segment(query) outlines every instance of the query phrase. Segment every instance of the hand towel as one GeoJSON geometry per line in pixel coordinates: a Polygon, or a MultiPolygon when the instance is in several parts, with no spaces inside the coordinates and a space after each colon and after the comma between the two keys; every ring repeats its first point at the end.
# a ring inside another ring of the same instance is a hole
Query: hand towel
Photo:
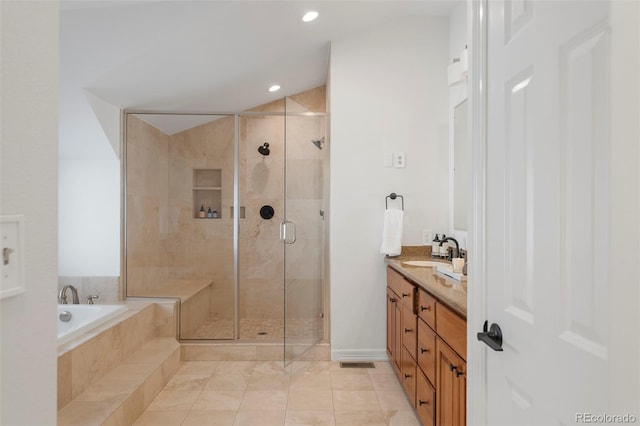
{"type": "Polygon", "coordinates": [[[403,226],[403,211],[396,209],[386,209],[384,215],[383,234],[381,250],[381,253],[391,256],[396,256],[401,254],[403,226]]]}

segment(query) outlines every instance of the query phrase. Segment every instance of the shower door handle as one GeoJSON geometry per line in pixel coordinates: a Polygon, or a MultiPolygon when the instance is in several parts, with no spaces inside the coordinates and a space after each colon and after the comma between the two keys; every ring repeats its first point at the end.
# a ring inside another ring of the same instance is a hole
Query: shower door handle
{"type": "Polygon", "coordinates": [[[296,242],[296,233],[295,224],[290,221],[284,221],[280,223],[280,239],[286,244],[292,244],[296,242]],[[287,235],[288,233],[286,229],[290,227],[291,229],[290,233],[291,239],[289,239],[287,235]]]}

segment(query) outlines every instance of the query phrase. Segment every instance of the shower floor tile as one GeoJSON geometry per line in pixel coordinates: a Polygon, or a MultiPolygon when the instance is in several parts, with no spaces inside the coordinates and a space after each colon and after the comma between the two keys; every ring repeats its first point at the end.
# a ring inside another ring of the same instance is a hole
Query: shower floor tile
{"type": "MultiPolygon", "coordinates": [[[[285,327],[283,319],[259,319],[241,319],[239,329],[240,339],[255,340],[282,340],[285,334],[285,327]]],[[[209,318],[194,332],[186,336],[179,336],[183,339],[233,339],[233,319],[209,318]]],[[[313,339],[322,335],[322,319],[311,318],[313,319],[288,319],[286,330],[287,337],[299,339],[313,339]]]]}
{"type": "Polygon", "coordinates": [[[228,363],[220,362],[212,372],[212,362],[202,361],[187,361],[173,378],[172,383],[186,383],[191,375],[200,386],[204,375],[208,376],[210,385],[235,378],[241,385],[227,390],[208,385],[196,396],[184,401],[179,410],[166,405],[166,395],[171,392],[166,387],[138,419],[133,426],[154,424],[161,425],[272,425],[285,426],[299,424],[330,425],[390,425],[419,426],[419,422],[403,393],[401,386],[389,363],[375,362],[375,368],[358,370],[357,374],[341,369],[338,362],[318,361],[295,361],[286,367],[270,362],[245,364],[252,367],[240,376],[228,375],[228,363]],[[375,384],[365,389],[345,389],[345,376],[351,374],[363,375],[360,381],[375,384]],[[323,378],[322,383],[311,379],[323,378]],[[384,384],[381,389],[377,389],[380,383],[384,384]],[[181,377],[180,372],[189,373],[181,377]]]}

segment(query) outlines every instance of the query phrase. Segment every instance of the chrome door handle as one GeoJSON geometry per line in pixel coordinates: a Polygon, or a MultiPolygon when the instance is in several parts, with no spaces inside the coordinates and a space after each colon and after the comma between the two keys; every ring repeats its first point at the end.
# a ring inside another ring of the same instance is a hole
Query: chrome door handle
{"type": "Polygon", "coordinates": [[[280,225],[280,240],[281,240],[286,244],[292,244],[296,242],[296,232],[295,225],[293,222],[289,221],[283,221],[280,225]],[[287,231],[288,225],[291,225],[292,231],[291,236],[292,234],[292,238],[289,240],[287,237],[287,231]]]}

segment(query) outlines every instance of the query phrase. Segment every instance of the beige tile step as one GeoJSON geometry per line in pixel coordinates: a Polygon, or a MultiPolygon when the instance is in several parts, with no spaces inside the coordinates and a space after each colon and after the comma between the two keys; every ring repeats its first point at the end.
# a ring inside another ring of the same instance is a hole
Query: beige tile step
{"type": "Polygon", "coordinates": [[[135,420],[145,409],[180,367],[180,344],[173,338],[156,338],[145,344],[123,362],[92,385],[58,412],[58,425],[76,425],[80,426],[99,425],[110,425],[115,426],[132,424],[135,420]]]}

